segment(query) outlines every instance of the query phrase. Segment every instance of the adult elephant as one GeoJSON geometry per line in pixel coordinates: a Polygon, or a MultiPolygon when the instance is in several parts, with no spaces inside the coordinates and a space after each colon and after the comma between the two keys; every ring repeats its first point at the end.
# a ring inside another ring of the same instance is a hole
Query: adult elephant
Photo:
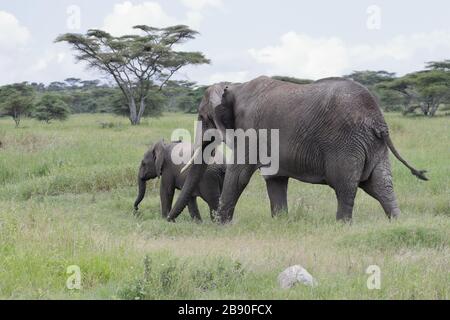
{"type": "MultiPolygon", "coordinates": [[[[265,177],[273,215],[280,211],[287,211],[287,195],[288,179],[292,178],[308,183],[328,185],[334,189],[337,197],[337,220],[351,221],[355,195],[359,187],[380,202],[388,218],[397,217],[400,213],[393,187],[388,148],[419,179],[426,180],[425,171],[419,171],[410,166],[399,154],[390,139],[388,127],[375,98],[365,87],[353,81],[341,78],[329,78],[320,80],[311,84],[301,85],[276,80],[266,77],[260,77],[246,83],[233,85],[217,84],[210,87],[206,92],[200,105],[198,119],[202,122],[203,130],[217,127],[225,138],[225,129],[279,129],[279,170],[277,174],[265,177]]],[[[220,223],[227,223],[232,220],[235,206],[242,192],[248,183],[252,175],[262,164],[230,164],[227,169],[217,215],[220,223]]],[[[174,221],[187,203],[190,195],[206,168],[206,164],[193,164],[179,198],[168,217],[169,221],[174,221]]],[[[205,149],[209,142],[204,141],[196,146],[205,149]]]]}

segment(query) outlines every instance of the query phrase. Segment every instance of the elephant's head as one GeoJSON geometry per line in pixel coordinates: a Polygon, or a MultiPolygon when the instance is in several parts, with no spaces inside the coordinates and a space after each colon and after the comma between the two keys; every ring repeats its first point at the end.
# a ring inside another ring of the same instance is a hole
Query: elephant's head
{"type": "Polygon", "coordinates": [[[164,162],[164,151],[166,147],[163,141],[159,141],[151,148],[146,152],[140,166],[138,174],[138,196],[134,204],[135,211],[137,210],[140,203],[143,199],[145,195],[146,189],[146,184],[148,180],[156,178],[161,176],[164,162]]]}
{"type": "Polygon", "coordinates": [[[201,126],[201,130],[197,129],[197,134],[194,145],[194,154],[191,160],[185,167],[183,171],[190,168],[182,190],[177,201],[168,217],[172,222],[181,212],[187,204],[191,195],[200,181],[207,167],[203,161],[194,161],[195,158],[203,156],[203,152],[207,146],[216,141],[203,141],[203,137],[198,134],[200,132],[204,133],[210,129],[218,129],[221,134],[221,142],[225,142],[225,133],[226,129],[234,129],[233,95],[229,91],[230,84],[224,83],[220,83],[212,86],[207,89],[201,102],[199,108],[198,117],[198,121],[201,126]]]}
{"type": "MultiPolygon", "coordinates": [[[[207,90],[199,107],[198,121],[202,124],[203,133],[204,132],[209,129],[218,129],[224,138],[225,136],[225,129],[234,129],[234,111],[233,106],[234,100],[234,96],[229,89],[230,86],[225,83],[221,83],[212,86],[207,90]]],[[[196,137],[197,142],[200,137],[196,137]]]]}

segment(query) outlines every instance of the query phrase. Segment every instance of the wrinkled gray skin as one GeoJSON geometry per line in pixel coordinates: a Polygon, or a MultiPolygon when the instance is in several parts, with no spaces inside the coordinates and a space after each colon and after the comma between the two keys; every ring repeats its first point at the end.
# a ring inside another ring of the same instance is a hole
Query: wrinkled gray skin
{"type": "MultiPolygon", "coordinates": [[[[246,83],[233,85],[217,84],[208,88],[200,105],[198,119],[202,122],[203,130],[210,128],[218,128],[224,136],[224,129],[279,129],[280,141],[280,169],[277,175],[264,177],[273,216],[282,211],[287,211],[287,197],[288,179],[293,178],[304,182],[327,185],[334,189],[337,199],[337,219],[343,221],[351,221],[355,195],[359,187],[380,202],[388,218],[397,217],[400,213],[393,187],[390,162],[388,156],[389,150],[419,178],[426,181],[425,171],[418,171],[411,167],[396,151],[389,136],[388,127],[376,100],[366,88],[356,82],[340,78],[331,78],[323,79],[311,84],[301,85],[279,81],[266,77],[260,77],[246,83]]],[[[234,164],[227,168],[218,214],[220,224],[231,222],[237,201],[253,174],[261,165],[242,165],[234,164]]],[[[168,220],[173,221],[186,204],[206,165],[197,164],[192,167],[181,194],[169,215],[168,220]]],[[[203,142],[203,148],[208,144],[203,142]]]]}
{"type": "MultiPolygon", "coordinates": [[[[191,144],[180,142],[176,143],[166,144],[162,141],[158,142],[145,154],[140,166],[138,176],[138,196],[134,205],[135,211],[145,196],[147,180],[161,178],[160,187],[161,213],[166,219],[171,209],[175,190],[181,190],[185,182],[186,177],[189,171],[180,173],[184,165],[175,165],[171,159],[171,154],[174,147],[181,144],[182,151],[191,154],[191,144]]],[[[197,221],[201,221],[201,217],[199,211],[196,198],[201,197],[208,205],[210,209],[211,219],[213,219],[213,214],[218,208],[225,172],[225,165],[211,164],[205,171],[200,181],[192,191],[187,202],[189,212],[192,218],[197,221]]]]}

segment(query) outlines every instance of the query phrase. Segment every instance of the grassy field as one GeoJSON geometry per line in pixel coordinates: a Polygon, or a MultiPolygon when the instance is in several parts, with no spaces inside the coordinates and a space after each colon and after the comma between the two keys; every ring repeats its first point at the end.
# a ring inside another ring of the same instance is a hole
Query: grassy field
{"type": "Polygon", "coordinates": [[[173,129],[183,127],[193,130],[194,115],[167,114],[159,119],[150,119],[138,127],[131,127],[125,119],[107,115],[78,115],[63,123],[42,124],[32,120],[24,120],[21,128],[15,129],[12,119],[0,119],[0,289],[0,299],[184,299],[254,299],[450,299],[450,118],[406,118],[396,114],[386,114],[393,140],[402,155],[416,167],[428,170],[429,182],[418,181],[398,160],[392,159],[395,188],[403,215],[397,222],[388,222],[379,204],[360,189],[356,201],[353,226],[335,223],[336,206],[334,192],[326,186],[316,186],[291,180],[289,188],[289,214],[275,219],[270,218],[269,204],[262,178],[256,173],[238,204],[233,224],[224,228],[209,222],[206,205],[199,201],[204,223],[200,225],[192,223],[187,213],[183,214],[174,225],[162,220],[159,213],[158,185],[151,183],[141,209],[143,215],[137,218],[132,215],[132,206],[137,190],[135,183],[138,165],[149,144],[164,137],[168,140],[173,129]],[[277,286],[277,274],[292,264],[302,264],[318,281],[319,285],[314,288],[299,286],[284,291],[277,286]],[[366,267],[377,264],[381,270],[381,290],[367,290],[366,267]],[[67,268],[77,264],[81,270],[82,290],[66,289],[67,268]],[[111,126],[102,129],[100,122],[110,122],[111,126]]]}

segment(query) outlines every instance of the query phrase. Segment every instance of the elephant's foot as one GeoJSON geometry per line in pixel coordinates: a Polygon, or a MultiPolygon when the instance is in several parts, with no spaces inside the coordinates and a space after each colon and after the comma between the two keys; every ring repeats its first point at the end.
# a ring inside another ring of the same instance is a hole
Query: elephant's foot
{"type": "Polygon", "coordinates": [[[283,208],[278,208],[274,210],[271,211],[272,218],[283,217],[283,216],[287,216],[288,212],[288,208],[286,207],[281,207],[283,208]]]}
{"type": "Polygon", "coordinates": [[[351,224],[354,204],[354,200],[356,195],[357,188],[357,184],[346,182],[348,183],[343,183],[337,188],[335,190],[337,198],[337,204],[338,202],[336,217],[337,221],[342,222],[347,224],[351,224]]]}
{"type": "Polygon", "coordinates": [[[347,224],[351,225],[352,223],[352,215],[341,215],[337,214],[336,220],[338,221],[336,222],[339,222],[343,224],[347,224]]]}
{"type": "Polygon", "coordinates": [[[398,217],[399,219],[400,213],[401,215],[401,210],[398,208],[396,208],[392,210],[388,215],[389,220],[393,221],[392,220],[394,219],[395,221],[398,217]]]}
{"type": "Polygon", "coordinates": [[[217,216],[216,220],[219,225],[227,225],[232,223],[234,214],[234,207],[229,207],[226,209],[222,208],[217,212],[217,216]]]}
{"type": "Polygon", "coordinates": [[[166,220],[171,223],[176,223],[176,219],[171,217],[167,217],[166,220]]]}
{"type": "Polygon", "coordinates": [[[232,213],[230,214],[226,212],[224,212],[218,211],[214,216],[214,220],[217,224],[222,225],[226,225],[231,223],[233,219],[233,215],[232,213]]]}
{"type": "Polygon", "coordinates": [[[228,225],[232,223],[232,218],[228,218],[229,217],[225,218],[219,218],[217,221],[219,225],[228,225]]]}
{"type": "Polygon", "coordinates": [[[336,220],[343,223],[347,224],[351,224],[352,223],[353,203],[353,198],[346,198],[338,197],[338,209],[336,215],[336,220]]]}
{"type": "Polygon", "coordinates": [[[192,218],[192,221],[197,224],[202,224],[203,222],[201,218],[195,217],[197,218],[192,218]]]}

